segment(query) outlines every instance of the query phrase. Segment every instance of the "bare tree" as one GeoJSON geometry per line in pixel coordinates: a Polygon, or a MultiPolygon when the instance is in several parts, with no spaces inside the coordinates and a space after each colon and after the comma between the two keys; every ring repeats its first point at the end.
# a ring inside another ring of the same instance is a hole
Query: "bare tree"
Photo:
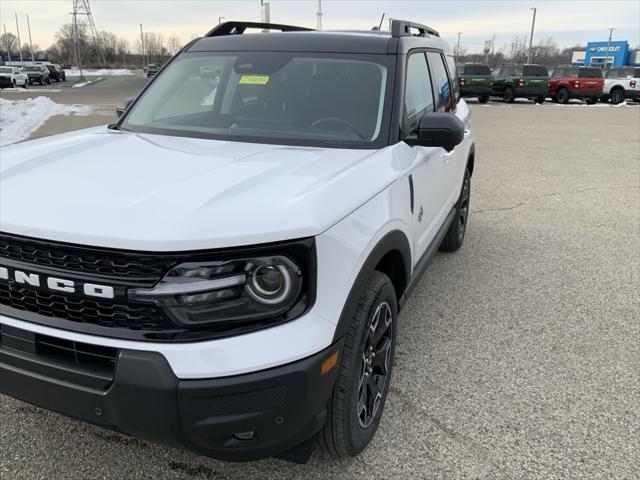
{"type": "Polygon", "coordinates": [[[18,54],[18,41],[17,36],[12,33],[8,32],[8,33],[0,35],[0,54],[3,56],[8,56],[10,51],[14,55],[18,54]]]}
{"type": "Polygon", "coordinates": [[[524,63],[527,57],[527,40],[526,36],[521,37],[517,36],[515,36],[510,45],[509,61],[516,63],[524,63]]]}
{"type": "Polygon", "coordinates": [[[167,48],[168,52],[170,55],[174,55],[182,48],[182,44],[179,38],[175,36],[170,36],[167,43],[167,48]]]}

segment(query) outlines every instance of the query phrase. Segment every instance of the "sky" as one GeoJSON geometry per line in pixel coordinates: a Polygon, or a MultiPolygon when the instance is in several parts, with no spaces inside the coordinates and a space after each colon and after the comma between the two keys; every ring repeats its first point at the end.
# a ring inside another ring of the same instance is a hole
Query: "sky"
{"type": "MultiPolygon", "coordinates": [[[[323,0],[323,29],[369,29],[380,22],[381,15],[415,21],[431,26],[440,32],[442,37],[454,45],[457,41],[457,33],[461,32],[461,48],[471,52],[481,51],[484,43],[495,35],[495,49],[507,48],[513,38],[530,34],[532,14],[531,7],[537,8],[534,42],[552,36],[560,47],[568,47],[592,41],[607,40],[610,27],[614,27],[613,40],[628,40],[632,47],[640,45],[640,0],[634,0],[391,0],[323,0]]],[[[260,21],[260,0],[91,0],[91,6],[97,30],[106,30],[128,39],[133,50],[140,35],[140,22],[146,32],[160,33],[166,38],[175,35],[184,43],[205,33],[223,17],[227,20],[247,20],[260,21]]],[[[16,33],[15,12],[18,16],[22,43],[28,40],[26,15],[29,15],[33,43],[45,48],[53,43],[55,33],[61,25],[71,21],[72,0],[0,0],[0,22],[8,32],[16,33]]],[[[315,28],[317,0],[270,0],[271,22],[302,25],[315,28]]]]}

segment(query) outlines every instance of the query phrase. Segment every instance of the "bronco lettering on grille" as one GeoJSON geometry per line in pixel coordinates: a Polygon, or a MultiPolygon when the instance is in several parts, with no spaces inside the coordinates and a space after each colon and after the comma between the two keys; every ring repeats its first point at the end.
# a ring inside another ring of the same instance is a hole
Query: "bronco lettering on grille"
{"type": "Polygon", "coordinates": [[[18,284],[34,287],[41,287],[53,291],[68,293],[75,293],[78,287],[78,291],[89,297],[94,297],[110,299],[114,299],[114,288],[110,286],[100,285],[90,283],[78,284],[71,280],[52,277],[46,277],[46,282],[41,281],[41,277],[39,274],[16,270],[10,272],[8,268],[4,267],[0,267],[0,280],[10,283],[14,282],[18,284]]]}

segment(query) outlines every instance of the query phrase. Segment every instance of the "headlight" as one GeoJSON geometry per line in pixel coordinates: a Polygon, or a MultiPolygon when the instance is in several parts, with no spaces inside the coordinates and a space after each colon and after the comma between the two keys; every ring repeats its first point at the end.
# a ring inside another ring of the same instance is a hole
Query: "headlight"
{"type": "Polygon", "coordinates": [[[235,259],[228,259],[216,261],[183,263],[176,266],[157,284],[152,288],[135,288],[129,290],[128,295],[131,300],[142,302],[151,302],[163,308],[176,323],[184,327],[193,327],[243,323],[282,316],[297,306],[296,312],[298,316],[312,297],[308,293],[310,283],[304,272],[311,270],[308,265],[304,265],[304,259],[295,260],[286,255],[261,255],[235,259]]]}

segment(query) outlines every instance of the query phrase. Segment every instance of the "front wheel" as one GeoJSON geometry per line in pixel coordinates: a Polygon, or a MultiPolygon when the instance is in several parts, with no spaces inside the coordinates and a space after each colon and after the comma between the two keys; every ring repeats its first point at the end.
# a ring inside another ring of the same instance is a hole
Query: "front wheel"
{"type": "Polygon", "coordinates": [[[539,96],[534,98],[534,102],[538,104],[541,104],[545,102],[545,97],[543,96],[539,96]]]}
{"type": "Polygon", "coordinates": [[[569,91],[565,88],[559,88],[556,95],[559,104],[567,104],[569,101],[570,96],[569,95],[569,91]]]}
{"type": "Polygon", "coordinates": [[[610,93],[611,103],[615,105],[622,103],[625,99],[624,91],[621,89],[615,89],[610,93]]]}
{"type": "Polygon", "coordinates": [[[480,103],[487,103],[489,100],[489,95],[483,95],[477,98],[480,103]]]}
{"type": "Polygon", "coordinates": [[[15,79],[13,79],[12,82],[12,88],[15,88],[13,89],[17,88],[17,84],[15,79]]]}
{"type": "Polygon", "coordinates": [[[512,87],[508,86],[509,87],[506,87],[503,93],[503,99],[505,103],[513,103],[515,99],[515,96],[514,91],[512,87]]]}
{"type": "Polygon", "coordinates": [[[51,80],[49,76],[46,81],[47,85],[50,85],[51,84],[51,80]]]}
{"type": "Polygon", "coordinates": [[[29,83],[28,79],[26,79],[23,84],[23,88],[26,89],[30,88],[29,87],[29,83]]]}
{"type": "Polygon", "coordinates": [[[598,102],[598,98],[594,98],[596,97],[592,98],[589,98],[585,99],[586,104],[589,105],[594,105],[598,102]]]}
{"type": "Polygon", "coordinates": [[[444,238],[440,247],[440,251],[451,252],[457,251],[463,244],[469,212],[470,198],[470,186],[471,172],[466,168],[462,188],[456,207],[456,214],[444,238]]]}
{"type": "Polygon", "coordinates": [[[359,301],[346,336],[341,356],[337,380],[329,403],[327,420],[318,438],[320,446],[333,457],[341,458],[354,456],[361,452],[370,442],[376,431],[382,415],[389,387],[394,360],[397,316],[397,303],[395,291],[389,278],[381,272],[374,271],[359,295],[359,301]]]}

